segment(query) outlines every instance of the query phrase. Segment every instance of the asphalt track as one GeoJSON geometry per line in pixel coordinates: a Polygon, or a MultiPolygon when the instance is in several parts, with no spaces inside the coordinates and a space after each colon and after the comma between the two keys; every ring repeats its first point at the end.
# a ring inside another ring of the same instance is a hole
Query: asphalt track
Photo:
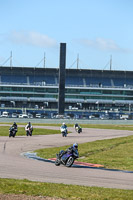
{"type": "MultiPolygon", "coordinates": [[[[80,143],[88,142],[98,140],[107,139],[132,135],[133,133],[132,131],[111,130],[91,129],[84,128],[82,134],[77,134],[74,130],[74,128],[69,128],[69,131],[73,131],[67,136],[69,137],[63,138],[60,134],[54,135],[49,135],[37,136],[33,135],[32,137],[22,136],[17,136],[14,138],[4,137],[0,137],[0,177],[5,178],[26,179],[34,181],[59,183],[72,184],[90,186],[94,186],[110,188],[129,189],[133,189],[133,172],[129,172],[116,170],[108,170],[100,168],[81,166],[75,165],[71,168],[67,168],[64,166],[55,166],[53,162],[47,162],[26,158],[23,154],[27,152],[31,152],[36,149],[52,147],[62,146],[71,144],[75,142],[80,143]]],[[[59,127],[43,127],[46,128],[50,128],[59,129],[59,127]]]]}

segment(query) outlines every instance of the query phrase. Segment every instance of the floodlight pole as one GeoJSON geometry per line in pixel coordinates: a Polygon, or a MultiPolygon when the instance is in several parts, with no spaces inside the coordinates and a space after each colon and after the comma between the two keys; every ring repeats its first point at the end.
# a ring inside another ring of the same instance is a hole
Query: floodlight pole
{"type": "Polygon", "coordinates": [[[66,43],[60,43],[60,59],[59,63],[60,61],[59,66],[59,85],[58,100],[58,115],[64,115],[65,103],[65,75],[66,59],[66,43]]]}
{"type": "Polygon", "coordinates": [[[12,67],[12,52],[11,50],[10,57],[10,67],[12,67]]]}
{"type": "Polygon", "coordinates": [[[110,72],[112,69],[112,54],[110,57],[110,72]]]}

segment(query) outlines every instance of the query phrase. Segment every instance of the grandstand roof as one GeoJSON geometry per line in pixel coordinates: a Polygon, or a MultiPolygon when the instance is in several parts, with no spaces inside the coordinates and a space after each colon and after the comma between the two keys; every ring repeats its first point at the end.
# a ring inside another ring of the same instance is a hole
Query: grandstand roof
{"type": "MultiPolygon", "coordinates": [[[[110,70],[102,70],[84,69],[66,69],[66,75],[69,76],[74,75],[78,76],[97,77],[110,77],[115,78],[113,77],[120,78],[133,78],[133,71],[128,71],[110,70]]],[[[59,68],[44,68],[26,67],[16,67],[4,66],[0,66],[0,75],[8,74],[11,75],[9,74],[29,75],[42,75],[44,74],[49,75],[54,74],[54,75],[58,76],[59,70],[59,68]]]]}

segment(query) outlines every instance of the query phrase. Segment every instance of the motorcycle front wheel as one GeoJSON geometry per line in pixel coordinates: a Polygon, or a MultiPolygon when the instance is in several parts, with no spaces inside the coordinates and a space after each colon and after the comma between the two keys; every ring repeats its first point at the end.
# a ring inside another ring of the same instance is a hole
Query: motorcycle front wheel
{"type": "Polygon", "coordinates": [[[58,166],[60,165],[60,160],[57,158],[55,161],[55,165],[58,166]]]}
{"type": "Polygon", "coordinates": [[[66,163],[66,167],[71,167],[72,166],[74,162],[74,158],[70,156],[67,161],[66,163]]]}
{"type": "Polygon", "coordinates": [[[66,133],[62,133],[62,137],[66,137],[68,135],[66,133]]]}

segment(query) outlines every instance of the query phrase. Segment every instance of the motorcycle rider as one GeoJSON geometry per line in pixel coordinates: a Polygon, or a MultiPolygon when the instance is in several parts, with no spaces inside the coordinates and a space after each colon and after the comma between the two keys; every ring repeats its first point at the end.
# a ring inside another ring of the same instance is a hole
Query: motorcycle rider
{"type": "Polygon", "coordinates": [[[78,128],[79,126],[77,122],[74,126],[74,127],[76,131],[77,126],[78,128]]]}
{"type": "Polygon", "coordinates": [[[11,126],[9,130],[11,131],[15,131],[15,136],[18,130],[16,122],[14,122],[12,126],[11,126]]]}
{"type": "Polygon", "coordinates": [[[28,135],[28,132],[30,128],[31,134],[32,136],[33,127],[31,123],[29,122],[25,127],[26,134],[28,135]]]}
{"type": "Polygon", "coordinates": [[[66,134],[67,132],[67,125],[63,122],[60,128],[60,131],[62,129],[66,129],[66,134]]]}
{"type": "Polygon", "coordinates": [[[67,129],[67,125],[63,122],[61,128],[63,128],[67,129]]]}
{"type": "Polygon", "coordinates": [[[74,126],[76,132],[80,131],[81,133],[82,131],[82,129],[78,124],[77,122],[74,126]]]}
{"type": "Polygon", "coordinates": [[[69,153],[73,153],[74,151],[78,151],[78,145],[79,144],[75,143],[73,145],[69,147],[66,151],[61,150],[59,154],[60,159],[64,154],[69,153]]]}

